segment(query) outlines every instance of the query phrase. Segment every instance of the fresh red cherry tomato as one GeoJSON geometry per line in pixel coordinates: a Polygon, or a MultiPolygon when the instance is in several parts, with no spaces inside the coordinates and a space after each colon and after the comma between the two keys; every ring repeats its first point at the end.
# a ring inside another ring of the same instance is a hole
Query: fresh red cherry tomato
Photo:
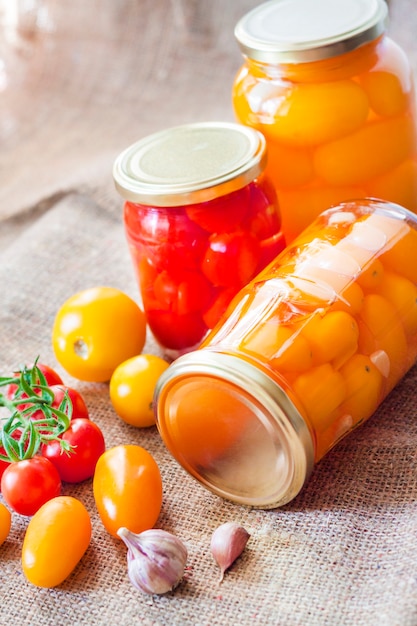
{"type": "Polygon", "coordinates": [[[260,256],[260,244],[257,238],[252,234],[247,232],[239,231],[238,232],[215,235],[210,236],[209,243],[206,253],[202,262],[202,271],[211,283],[217,286],[234,287],[237,289],[245,285],[255,275],[260,256]]]}
{"type": "Polygon", "coordinates": [[[42,456],[50,461],[55,467],[59,474],[61,480],[70,483],[77,483],[85,480],[93,476],[98,459],[102,455],[105,450],[105,441],[101,430],[98,425],[88,419],[72,419],[68,429],[62,434],[61,439],[69,444],[74,448],[70,453],[63,451],[59,441],[55,440],[43,445],[41,450],[42,456]]]}
{"type": "MultiPolygon", "coordinates": [[[[36,365],[39,369],[45,378],[47,386],[55,385],[59,385],[63,384],[63,381],[59,374],[52,368],[45,364],[37,362],[36,365]]],[[[6,389],[5,394],[9,399],[13,399],[16,392],[18,386],[13,384],[9,384],[6,389]]],[[[12,374],[17,378],[20,378],[21,372],[17,371],[12,374]]],[[[37,377],[35,383],[41,384],[41,381],[39,377],[37,377]]],[[[29,365],[27,369],[32,369],[34,365],[29,365]]]]}
{"type": "Polygon", "coordinates": [[[5,470],[1,479],[1,488],[2,494],[7,504],[16,512],[22,515],[31,516],[47,501],[59,495],[61,490],[61,482],[59,474],[57,470],[49,460],[40,456],[36,456],[28,459],[11,463],[5,470]]]}
{"type": "Polygon", "coordinates": [[[89,419],[89,413],[88,408],[81,394],[75,389],[61,384],[59,385],[52,385],[50,388],[54,395],[54,399],[52,403],[52,407],[58,408],[66,395],[71,402],[72,408],[71,419],[78,419],[80,418],[89,419]]]}
{"type": "MultiPolygon", "coordinates": [[[[5,461],[1,459],[0,460],[0,481],[3,474],[6,469],[10,464],[10,462],[5,461]]],[[[0,454],[5,454],[5,451],[3,447],[0,447],[0,454]]],[[[0,484],[1,486],[1,481],[0,484]]],[[[1,488],[0,490],[1,492],[1,488]]]]}

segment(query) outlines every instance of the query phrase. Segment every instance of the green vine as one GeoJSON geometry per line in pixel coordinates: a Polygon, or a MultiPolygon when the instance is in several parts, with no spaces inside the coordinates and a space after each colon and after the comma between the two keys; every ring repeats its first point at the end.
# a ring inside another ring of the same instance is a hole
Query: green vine
{"type": "Polygon", "coordinates": [[[1,417],[0,444],[0,459],[9,463],[31,458],[37,454],[42,444],[57,440],[60,444],[63,452],[70,454],[73,448],[59,437],[69,428],[73,409],[71,400],[66,392],[58,407],[53,407],[54,395],[43,373],[37,365],[38,358],[32,367],[23,366],[16,372],[14,376],[0,377],[0,389],[5,388],[5,393],[0,392],[0,407],[4,407],[5,415],[1,417]]]}

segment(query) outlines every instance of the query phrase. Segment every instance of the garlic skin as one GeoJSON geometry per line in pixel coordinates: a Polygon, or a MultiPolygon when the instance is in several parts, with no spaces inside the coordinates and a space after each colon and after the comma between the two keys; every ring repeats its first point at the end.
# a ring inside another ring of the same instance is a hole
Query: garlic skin
{"type": "Polygon", "coordinates": [[[188,555],[187,549],[183,542],[171,533],[158,529],[150,529],[138,534],[134,533],[123,527],[117,531],[118,536],[123,540],[128,549],[127,558],[129,578],[134,586],[141,591],[148,594],[164,594],[174,589],[178,584],[183,576],[188,555]]]}
{"type": "Polygon", "coordinates": [[[225,572],[241,554],[245,548],[250,536],[249,532],[245,528],[234,522],[226,522],[217,528],[212,535],[210,547],[213,556],[220,568],[221,572],[219,583],[223,580],[225,572]]]}

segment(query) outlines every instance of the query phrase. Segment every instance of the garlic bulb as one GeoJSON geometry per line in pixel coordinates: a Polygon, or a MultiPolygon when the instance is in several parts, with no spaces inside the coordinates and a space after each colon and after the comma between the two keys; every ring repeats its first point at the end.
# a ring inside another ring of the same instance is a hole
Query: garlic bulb
{"type": "Polygon", "coordinates": [[[172,590],[178,585],[184,573],[186,561],[188,556],[187,549],[183,542],[175,536],[166,531],[158,529],[150,529],[138,534],[134,533],[123,527],[116,532],[128,547],[127,559],[129,577],[133,585],[144,593],[153,594],[162,594],[172,590]]]}
{"type": "Polygon", "coordinates": [[[217,528],[214,532],[211,539],[211,551],[214,558],[219,566],[221,571],[220,582],[222,581],[226,571],[242,553],[250,537],[250,535],[246,529],[234,522],[226,522],[217,528]]]}

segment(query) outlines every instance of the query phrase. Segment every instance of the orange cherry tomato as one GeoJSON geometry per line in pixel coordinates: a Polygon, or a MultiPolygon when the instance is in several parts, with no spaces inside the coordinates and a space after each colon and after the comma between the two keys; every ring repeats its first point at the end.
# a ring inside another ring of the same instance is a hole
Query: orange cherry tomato
{"type": "Polygon", "coordinates": [[[53,325],[52,342],[56,358],[69,374],[81,380],[96,382],[105,382],[109,380],[115,368],[126,359],[141,353],[146,340],[146,318],[140,307],[128,296],[119,290],[111,287],[96,287],[79,292],[68,299],[58,311],[53,325]]]}
{"type": "Polygon", "coordinates": [[[111,402],[116,412],[121,419],[129,424],[139,427],[148,427],[155,424],[155,417],[153,407],[153,397],[156,384],[160,376],[169,365],[163,358],[151,354],[142,354],[127,360],[118,366],[114,372],[110,381],[109,390],[111,402]]]}
{"type": "Polygon", "coordinates": [[[130,444],[116,446],[107,450],[100,458],[97,463],[93,480],[93,489],[96,506],[104,527],[111,535],[118,537],[117,530],[124,526],[136,534],[153,527],[159,516],[162,504],[162,481],[158,465],[150,453],[140,446],[130,444]]]}
{"type": "Polygon", "coordinates": [[[2,545],[7,538],[9,534],[11,526],[11,514],[8,508],[2,503],[0,503],[0,545],[2,545]]]}
{"type": "Polygon", "coordinates": [[[91,537],[91,522],[89,514],[85,507],[78,499],[68,496],[59,496],[47,502],[37,511],[28,524],[22,547],[22,569],[28,581],[39,587],[52,588],[63,582],[72,572],[88,548],[91,537]]]}

